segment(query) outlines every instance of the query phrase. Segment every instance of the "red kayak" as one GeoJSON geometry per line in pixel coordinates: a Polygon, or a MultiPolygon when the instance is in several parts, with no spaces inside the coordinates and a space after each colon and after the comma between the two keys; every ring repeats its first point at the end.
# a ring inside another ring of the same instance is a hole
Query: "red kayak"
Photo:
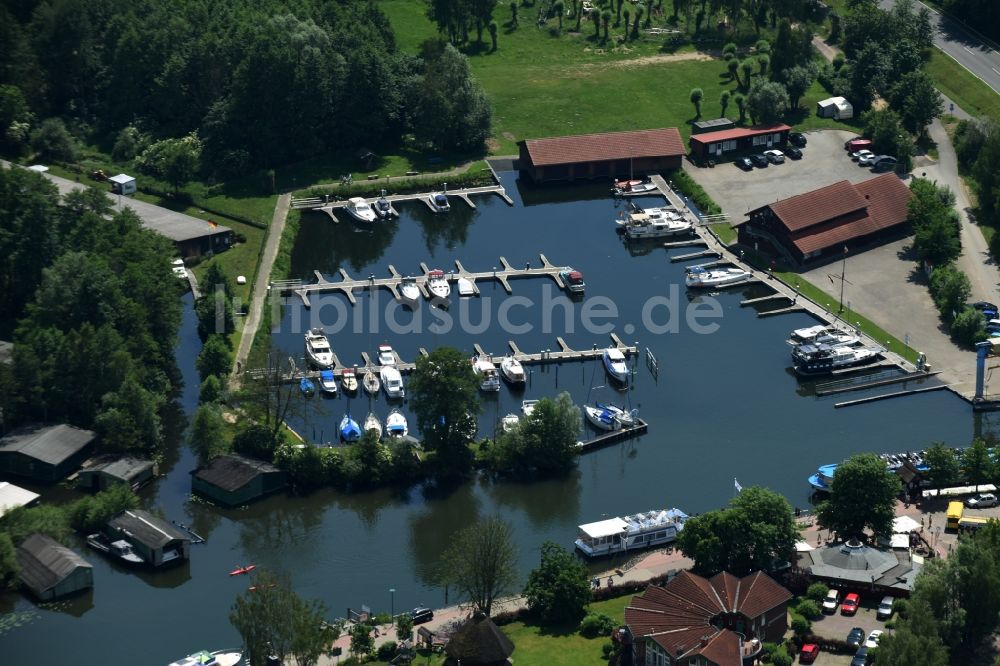
{"type": "Polygon", "coordinates": [[[257,567],[254,565],[249,565],[244,567],[239,567],[229,573],[229,576],[234,576],[247,574],[254,570],[257,567]]]}

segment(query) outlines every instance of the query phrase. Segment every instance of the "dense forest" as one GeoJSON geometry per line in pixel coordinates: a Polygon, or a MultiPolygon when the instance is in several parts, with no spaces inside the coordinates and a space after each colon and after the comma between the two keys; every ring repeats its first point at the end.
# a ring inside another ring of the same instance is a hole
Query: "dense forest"
{"type": "Polygon", "coordinates": [[[431,42],[417,55],[399,53],[387,17],[371,1],[265,0],[260,2],[180,0],[168,3],[138,0],[125,6],[106,0],[14,0],[0,4],[0,124],[5,152],[52,147],[61,128],[49,121],[63,122],[72,136],[113,148],[117,159],[131,160],[157,140],[197,135],[207,176],[227,177],[340,149],[401,143],[405,139],[433,149],[479,150],[490,132],[491,110],[486,96],[472,79],[465,58],[453,48],[431,42]]]}
{"type": "Polygon", "coordinates": [[[181,311],[177,281],[170,271],[171,243],[152,231],[144,230],[131,208],[114,213],[110,199],[101,190],[76,191],[66,196],[60,206],[55,186],[37,173],[22,169],[0,167],[0,282],[0,337],[15,340],[12,364],[0,366],[0,402],[4,430],[31,421],[64,422],[99,431],[104,450],[156,452],[163,439],[159,409],[178,382],[173,352],[181,311]]]}

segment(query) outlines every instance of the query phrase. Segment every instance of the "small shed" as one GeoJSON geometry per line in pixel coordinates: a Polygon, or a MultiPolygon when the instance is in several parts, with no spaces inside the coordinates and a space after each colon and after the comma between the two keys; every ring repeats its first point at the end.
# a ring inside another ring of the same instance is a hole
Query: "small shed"
{"type": "Polygon", "coordinates": [[[147,564],[156,567],[172,562],[189,559],[191,539],[190,535],[162,519],[148,512],[141,510],[126,510],[113,519],[108,523],[107,532],[116,539],[125,539],[132,545],[137,554],[141,556],[147,564]]]}
{"type": "Polygon", "coordinates": [[[92,565],[71,549],[62,545],[47,535],[35,533],[26,538],[16,549],[16,555],[20,569],[20,577],[23,584],[41,601],[47,601],[93,587],[93,574],[92,565]]]}
{"type": "Polygon", "coordinates": [[[124,173],[108,178],[108,180],[112,185],[112,191],[118,194],[127,195],[135,193],[137,188],[135,178],[124,173]]]}
{"type": "Polygon", "coordinates": [[[25,477],[44,482],[55,482],[61,480],[77,469],[93,448],[95,433],[65,424],[53,425],[33,424],[16,429],[0,440],[0,472],[25,477]]]}
{"type": "Polygon", "coordinates": [[[817,103],[817,115],[820,117],[842,120],[853,118],[853,106],[843,97],[838,96],[822,100],[817,103]]]}
{"type": "Polygon", "coordinates": [[[45,173],[49,171],[49,169],[46,165],[36,164],[28,167],[27,168],[38,173],[45,173]]]}
{"type": "Polygon", "coordinates": [[[735,122],[727,118],[719,118],[717,119],[699,121],[692,123],[692,133],[695,134],[733,129],[736,127],[735,122]]]}
{"type": "Polygon", "coordinates": [[[38,494],[7,482],[0,482],[0,518],[12,509],[30,505],[38,499],[38,494]]]}
{"type": "Polygon", "coordinates": [[[155,467],[152,461],[130,456],[121,457],[109,456],[101,456],[79,471],[77,479],[77,487],[83,490],[96,491],[101,491],[117,483],[123,483],[135,490],[151,480],[155,474],[155,467]]]}
{"type": "Polygon", "coordinates": [[[215,457],[205,465],[192,473],[192,490],[208,499],[226,506],[239,506],[287,487],[287,473],[275,466],[264,461],[235,454],[229,454],[215,457]]]}
{"type": "Polygon", "coordinates": [[[514,645],[492,620],[479,613],[467,622],[453,634],[445,648],[446,655],[445,666],[505,666],[511,663],[510,656],[514,650],[514,645]]]}

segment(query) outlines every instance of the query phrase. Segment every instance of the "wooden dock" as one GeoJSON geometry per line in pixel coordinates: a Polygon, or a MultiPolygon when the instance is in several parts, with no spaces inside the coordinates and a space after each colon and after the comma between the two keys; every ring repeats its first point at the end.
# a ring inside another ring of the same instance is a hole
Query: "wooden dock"
{"type": "Polygon", "coordinates": [[[668,242],[662,243],[663,247],[668,249],[673,248],[699,246],[707,246],[707,242],[702,239],[696,237],[688,240],[668,242]]]}
{"type": "MultiPolygon", "coordinates": [[[[344,200],[332,200],[330,195],[322,197],[312,197],[296,198],[292,200],[291,205],[292,209],[320,211],[328,215],[334,223],[340,223],[336,212],[348,206],[350,201],[344,200]]],[[[505,189],[501,184],[477,187],[440,192],[447,196],[461,198],[472,210],[477,207],[470,197],[474,195],[494,194],[500,197],[510,206],[514,205],[513,199],[507,194],[505,189]]],[[[438,212],[436,208],[431,205],[429,197],[435,193],[429,192],[408,194],[395,194],[365,199],[369,204],[373,204],[380,198],[385,198],[390,204],[391,214],[398,217],[399,213],[392,204],[402,201],[422,201],[434,212],[438,212]]]]}
{"type": "Polygon", "coordinates": [[[852,382],[848,379],[827,383],[825,388],[816,387],[816,395],[820,397],[842,393],[863,390],[912,381],[921,381],[926,378],[931,378],[941,373],[939,371],[929,372],[918,371],[898,375],[894,377],[856,383],[841,384],[844,382],[852,382]]]}
{"type": "Polygon", "coordinates": [[[746,299],[740,302],[741,307],[749,306],[755,304],[769,302],[775,300],[791,300],[790,296],[780,293],[774,293],[769,295],[751,299],[746,299]]]}
{"type": "Polygon", "coordinates": [[[839,408],[852,406],[899,397],[941,390],[949,387],[945,384],[941,384],[936,386],[906,390],[866,397],[843,402],[835,403],[834,407],[839,408]]]}
{"type": "Polygon", "coordinates": [[[586,441],[581,442],[578,447],[581,454],[590,452],[620,441],[645,434],[648,430],[648,424],[641,419],[637,419],[637,423],[631,427],[605,433],[586,441]]]}
{"type": "Polygon", "coordinates": [[[807,308],[797,305],[793,305],[788,307],[765,311],[758,312],[757,316],[760,318],[768,317],[786,314],[802,312],[807,312],[807,308]]]}
{"type": "MultiPolygon", "coordinates": [[[[353,306],[357,301],[354,291],[358,289],[388,289],[397,301],[403,301],[398,289],[404,277],[390,264],[388,278],[377,278],[373,275],[366,279],[356,279],[349,275],[345,269],[340,268],[341,281],[330,282],[318,271],[314,271],[317,283],[306,285],[294,283],[272,283],[272,287],[284,293],[293,293],[300,297],[306,309],[311,307],[310,294],[341,291],[353,306]]],[[[460,277],[472,282],[474,293],[480,294],[477,282],[492,280],[498,281],[508,294],[513,292],[509,281],[515,279],[547,277],[553,280],[559,288],[565,290],[566,286],[560,274],[565,271],[572,270],[569,266],[557,266],[551,263],[544,254],[540,254],[541,267],[531,268],[529,264],[524,269],[513,267],[505,257],[500,257],[501,267],[497,270],[473,272],[465,268],[460,261],[456,260],[456,269],[446,274],[446,279],[454,286],[460,277]]],[[[420,263],[422,274],[414,279],[424,298],[432,299],[428,286],[430,268],[424,263],[420,263]]]]}
{"type": "Polygon", "coordinates": [[[670,262],[677,262],[702,258],[709,257],[715,257],[721,259],[722,255],[720,252],[707,249],[701,251],[670,257],[670,262]]]}

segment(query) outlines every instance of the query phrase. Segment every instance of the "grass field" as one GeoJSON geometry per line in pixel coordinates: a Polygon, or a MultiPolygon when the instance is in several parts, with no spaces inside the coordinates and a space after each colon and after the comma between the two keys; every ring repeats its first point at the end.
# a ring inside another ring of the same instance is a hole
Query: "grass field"
{"type": "Polygon", "coordinates": [[[927,68],[939,89],[965,111],[974,116],[988,116],[1000,123],[1000,96],[953,59],[939,50],[935,48],[927,68]]]}

